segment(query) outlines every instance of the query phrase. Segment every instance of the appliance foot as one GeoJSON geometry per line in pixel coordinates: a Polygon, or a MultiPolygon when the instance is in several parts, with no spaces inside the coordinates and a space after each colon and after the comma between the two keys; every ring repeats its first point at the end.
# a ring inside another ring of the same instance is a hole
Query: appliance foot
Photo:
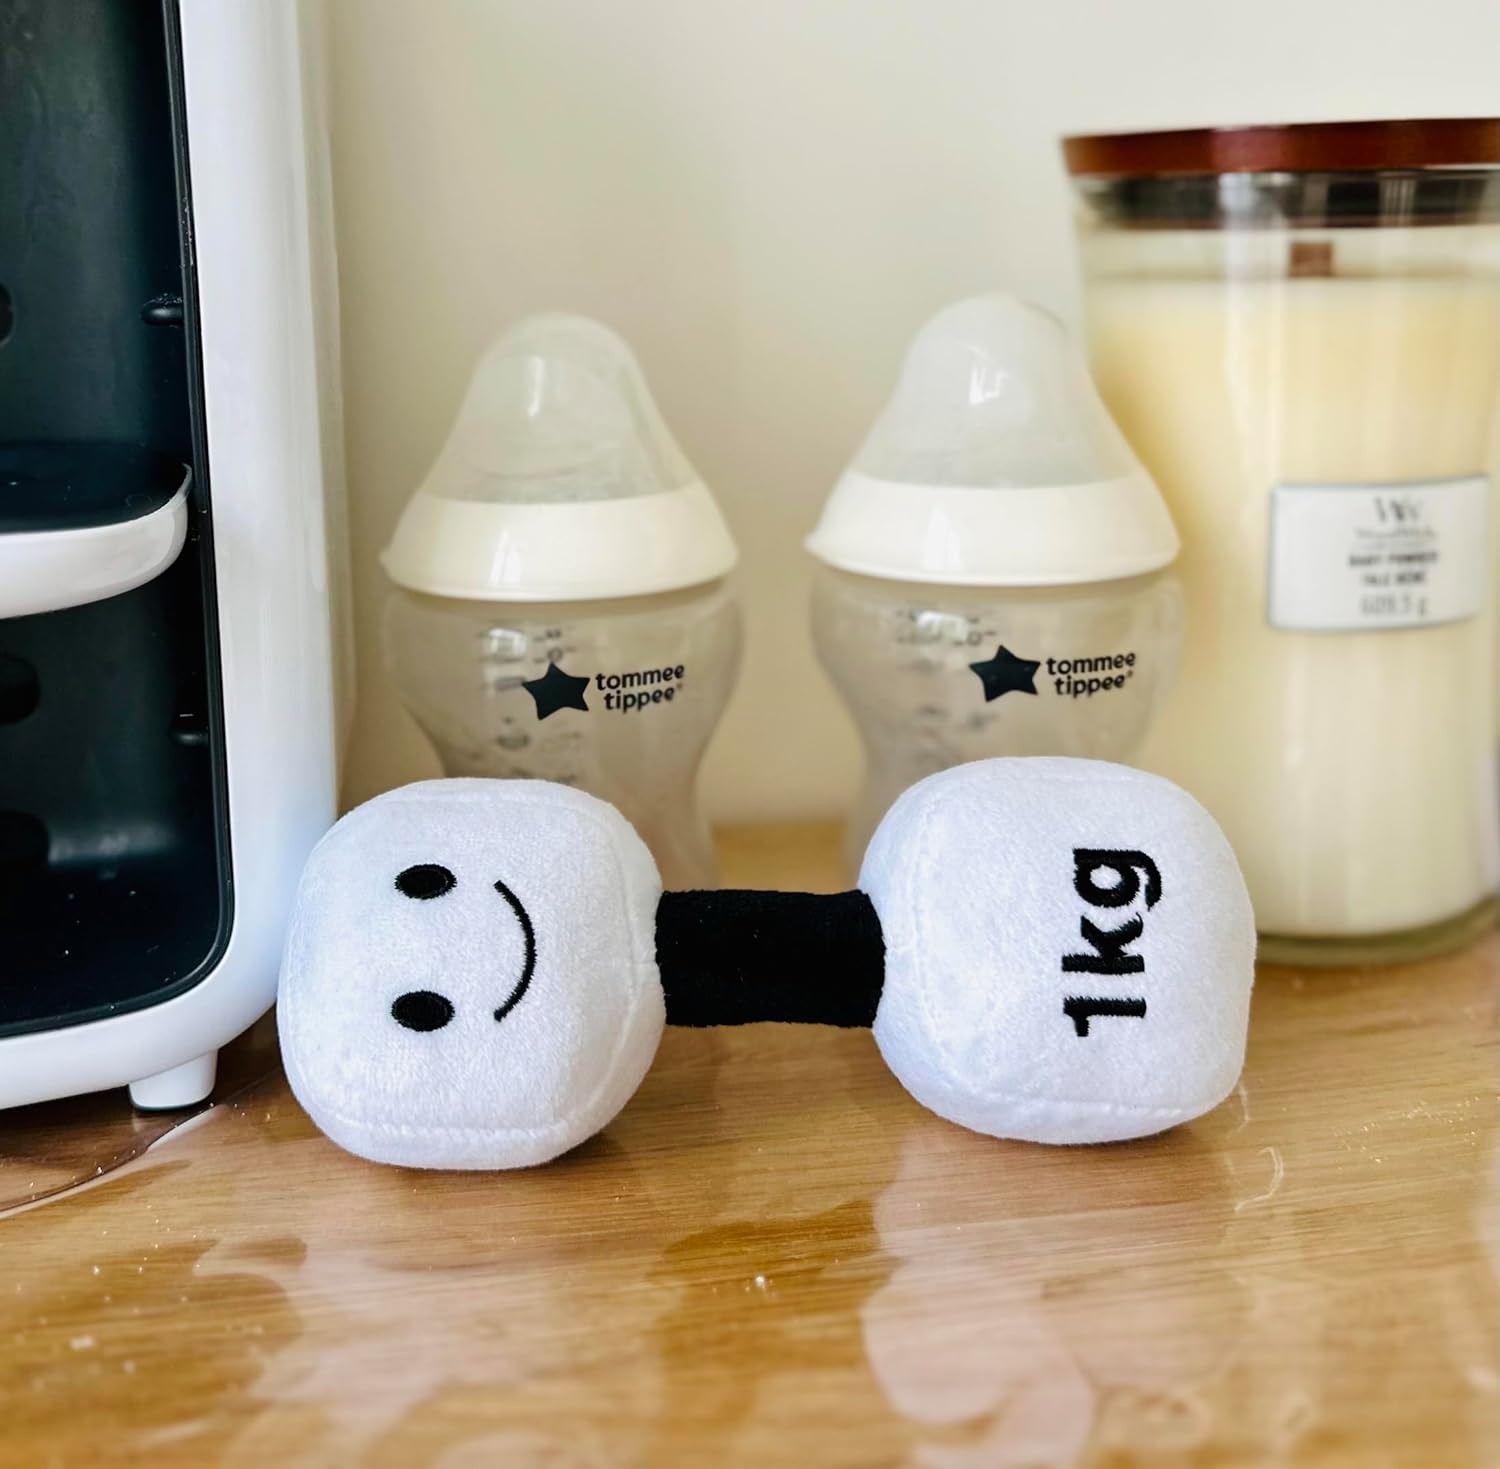
{"type": "Polygon", "coordinates": [[[129,1087],[130,1100],[136,1109],[144,1111],[158,1111],[182,1109],[204,1101],[212,1091],[216,1080],[217,1051],[211,1051],[160,1073],[131,1083],[129,1087]]]}

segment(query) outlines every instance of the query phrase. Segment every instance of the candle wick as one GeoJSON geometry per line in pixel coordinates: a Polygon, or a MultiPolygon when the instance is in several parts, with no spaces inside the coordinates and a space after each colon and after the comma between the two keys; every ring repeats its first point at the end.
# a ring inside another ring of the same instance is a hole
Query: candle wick
{"type": "Polygon", "coordinates": [[[1300,240],[1291,242],[1288,264],[1288,274],[1290,278],[1309,277],[1331,277],[1334,273],[1333,243],[1329,241],[1312,241],[1300,240]]]}

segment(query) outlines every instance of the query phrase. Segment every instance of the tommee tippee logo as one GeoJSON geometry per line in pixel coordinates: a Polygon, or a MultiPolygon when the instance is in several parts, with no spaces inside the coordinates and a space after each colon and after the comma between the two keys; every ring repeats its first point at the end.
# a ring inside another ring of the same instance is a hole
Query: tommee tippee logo
{"type": "Polygon", "coordinates": [[[1045,665],[1045,678],[1058,696],[1071,699],[1092,698],[1097,694],[1123,689],[1133,677],[1138,655],[1133,651],[1085,657],[1029,659],[1018,656],[1001,643],[992,658],[967,665],[981,682],[985,702],[989,703],[1010,692],[1038,695],[1036,679],[1045,665]]]}
{"type": "Polygon", "coordinates": [[[520,682],[534,702],[538,721],[544,720],[563,709],[591,711],[586,695],[594,695],[605,711],[626,713],[673,702],[682,691],[686,670],[684,664],[615,673],[595,673],[589,676],[577,676],[566,673],[558,662],[552,662],[541,677],[520,682]]]}

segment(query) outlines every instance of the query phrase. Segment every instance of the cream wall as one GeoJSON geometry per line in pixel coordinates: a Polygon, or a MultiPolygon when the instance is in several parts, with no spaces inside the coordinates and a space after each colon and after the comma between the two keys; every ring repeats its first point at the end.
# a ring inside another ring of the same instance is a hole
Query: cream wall
{"type": "Polygon", "coordinates": [[[631,339],[675,433],[721,499],[741,544],[749,639],[742,683],[705,765],[704,793],[716,817],[753,818],[834,812],[848,799],[859,763],[853,733],[812,658],[806,627],[807,560],[799,547],[825,493],[885,395],[906,339],[929,312],[962,294],[1004,285],[1074,318],[1076,303],[1067,195],[1054,140],[1065,131],[1256,121],[1500,111],[1500,0],[1262,0],[1254,6],[1205,0],[496,0],[327,0],[360,699],[347,793],[351,800],[438,770],[420,734],[396,703],[379,664],[378,615],[384,587],[375,556],[445,433],[472,361],[495,331],[521,313],[559,306],[600,316],[631,339]]]}

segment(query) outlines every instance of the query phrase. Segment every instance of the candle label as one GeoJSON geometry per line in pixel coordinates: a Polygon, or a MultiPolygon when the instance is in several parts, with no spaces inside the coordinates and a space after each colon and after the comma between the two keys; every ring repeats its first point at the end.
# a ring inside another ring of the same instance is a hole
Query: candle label
{"type": "Polygon", "coordinates": [[[1485,599],[1488,485],[1483,475],[1437,481],[1348,485],[1282,484],[1272,490],[1267,619],[1275,628],[1308,631],[1353,631],[1403,628],[1463,620],[1479,614],[1485,599]]]}

